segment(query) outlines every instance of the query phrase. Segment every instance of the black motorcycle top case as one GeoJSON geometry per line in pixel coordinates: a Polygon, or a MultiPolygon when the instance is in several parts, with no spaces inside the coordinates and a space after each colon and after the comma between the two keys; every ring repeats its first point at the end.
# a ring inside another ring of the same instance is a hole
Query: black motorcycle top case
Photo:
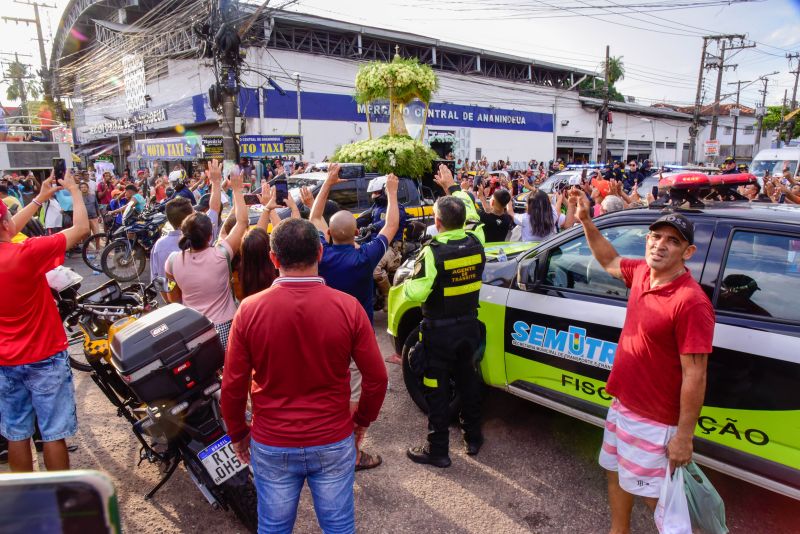
{"type": "Polygon", "coordinates": [[[113,365],[141,402],[148,403],[159,401],[179,401],[203,390],[215,380],[217,371],[224,365],[224,353],[219,338],[211,321],[197,311],[179,304],[171,304],[144,316],[122,329],[114,336],[111,347],[113,365]]]}

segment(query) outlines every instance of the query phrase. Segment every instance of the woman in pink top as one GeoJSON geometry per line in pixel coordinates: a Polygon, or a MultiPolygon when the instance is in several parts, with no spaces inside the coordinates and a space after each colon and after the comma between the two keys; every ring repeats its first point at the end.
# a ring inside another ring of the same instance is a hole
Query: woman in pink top
{"type": "MultiPolygon", "coordinates": [[[[182,236],[179,242],[180,252],[175,252],[167,259],[165,270],[168,279],[175,282],[176,286],[168,295],[170,302],[181,303],[202,313],[213,322],[222,342],[223,348],[227,348],[227,340],[230,326],[236,311],[236,306],[231,285],[231,260],[238,251],[244,234],[248,225],[248,213],[243,194],[242,180],[237,167],[230,175],[231,186],[233,190],[236,223],[229,234],[212,246],[212,223],[208,216],[199,212],[189,215],[181,225],[182,236]]],[[[209,173],[212,180],[221,178],[220,164],[212,160],[209,164],[209,173]]]]}

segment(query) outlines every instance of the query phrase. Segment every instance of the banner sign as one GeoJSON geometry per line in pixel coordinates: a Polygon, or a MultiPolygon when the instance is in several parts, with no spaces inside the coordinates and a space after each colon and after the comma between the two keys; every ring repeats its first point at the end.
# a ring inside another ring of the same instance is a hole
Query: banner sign
{"type": "Polygon", "coordinates": [[[720,144],[718,140],[708,140],[704,142],[704,157],[715,157],[719,155],[720,144]]]}
{"type": "Polygon", "coordinates": [[[202,138],[203,155],[207,158],[221,158],[224,156],[223,143],[223,136],[203,136],[202,138]]]}
{"type": "Polygon", "coordinates": [[[167,120],[167,110],[164,108],[150,111],[135,113],[128,117],[118,119],[89,126],[87,132],[89,135],[93,135],[131,130],[137,130],[144,126],[146,126],[167,120]]]}
{"type": "Polygon", "coordinates": [[[136,141],[136,151],[140,158],[147,161],[160,160],[176,161],[198,159],[202,157],[202,145],[200,136],[139,140],[136,141]]]}
{"type": "MultiPolygon", "coordinates": [[[[436,102],[432,102],[427,112],[426,126],[461,127],[546,132],[553,132],[553,114],[548,113],[436,102]]],[[[351,95],[310,92],[301,92],[302,118],[309,120],[325,120],[355,122],[366,122],[366,114],[369,113],[370,121],[387,122],[389,115],[388,102],[377,101],[369,105],[357,104],[351,95]]],[[[297,119],[297,93],[293,91],[286,91],[286,96],[279,95],[275,90],[266,90],[264,114],[266,118],[279,119],[297,119]]],[[[424,114],[424,107],[406,108],[407,120],[421,119],[424,114]]]]}
{"type": "Polygon", "coordinates": [[[276,136],[258,135],[244,135],[239,137],[239,148],[240,156],[245,157],[253,157],[257,158],[274,157],[285,155],[297,155],[302,154],[302,137],[295,135],[280,135],[276,136]]]}

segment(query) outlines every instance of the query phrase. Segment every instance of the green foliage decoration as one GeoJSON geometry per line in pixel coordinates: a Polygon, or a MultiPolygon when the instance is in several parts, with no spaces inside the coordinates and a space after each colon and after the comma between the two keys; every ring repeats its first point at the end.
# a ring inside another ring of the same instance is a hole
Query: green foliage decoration
{"type": "Polygon", "coordinates": [[[330,160],[337,162],[362,163],[368,172],[376,172],[382,174],[394,173],[399,176],[414,178],[420,178],[431,170],[431,161],[437,157],[435,152],[422,143],[405,135],[387,135],[379,138],[366,140],[340,146],[330,160]]]}

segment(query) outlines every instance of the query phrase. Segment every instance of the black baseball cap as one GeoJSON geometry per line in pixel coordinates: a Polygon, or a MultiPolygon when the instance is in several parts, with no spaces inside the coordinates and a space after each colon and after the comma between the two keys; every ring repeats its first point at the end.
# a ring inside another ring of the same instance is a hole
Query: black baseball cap
{"type": "Polygon", "coordinates": [[[662,216],[650,225],[649,229],[654,230],[661,226],[668,225],[676,229],[687,242],[691,245],[693,245],[694,239],[694,227],[692,222],[682,214],[674,213],[670,213],[662,216]]]}
{"type": "Polygon", "coordinates": [[[724,160],[725,165],[726,164],[731,163],[735,163],[735,158],[734,158],[730,156],[724,160]]]}

